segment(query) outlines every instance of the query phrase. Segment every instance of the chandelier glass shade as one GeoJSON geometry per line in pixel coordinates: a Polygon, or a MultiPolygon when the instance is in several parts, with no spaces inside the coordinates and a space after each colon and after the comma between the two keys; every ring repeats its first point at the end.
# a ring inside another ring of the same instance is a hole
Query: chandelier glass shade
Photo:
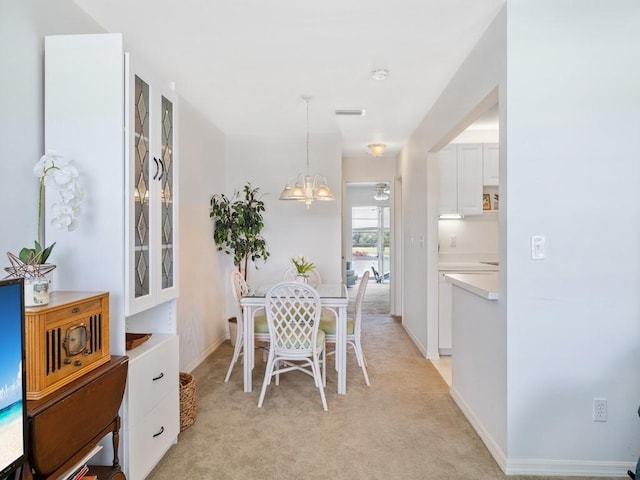
{"type": "Polygon", "coordinates": [[[279,198],[281,200],[295,200],[305,203],[308,209],[314,200],[321,201],[330,201],[335,200],[334,196],[328,185],[325,177],[318,175],[311,176],[309,165],[309,107],[310,97],[303,96],[302,98],[307,102],[307,123],[306,146],[306,174],[298,174],[294,185],[286,184],[279,198]]]}
{"type": "Polygon", "coordinates": [[[375,143],[373,144],[369,144],[368,147],[369,151],[374,157],[378,157],[382,155],[384,152],[386,148],[386,144],[380,143],[375,143]]]}

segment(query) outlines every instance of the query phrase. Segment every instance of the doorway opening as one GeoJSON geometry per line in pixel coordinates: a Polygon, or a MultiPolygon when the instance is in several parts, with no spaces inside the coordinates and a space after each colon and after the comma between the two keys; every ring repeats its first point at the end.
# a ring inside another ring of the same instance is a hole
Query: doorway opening
{"type": "Polygon", "coordinates": [[[346,238],[346,247],[347,287],[357,287],[365,271],[369,271],[370,276],[362,308],[362,313],[377,313],[390,314],[391,270],[391,231],[390,188],[388,183],[381,182],[377,183],[366,183],[348,184],[347,188],[349,203],[348,214],[349,232],[346,238]]]}
{"type": "Polygon", "coordinates": [[[499,106],[495,97],[496,103],[488,107],[447,145],[438,152],[438,241],[438,305],[437,354],[429,358],[447,384],[452,385],[452,359],[455,355],[455,342],[453,338],[454,309],[451,284],[446,278],[446,274],[467,273],[485,273],[499,271],[499,106]]]}

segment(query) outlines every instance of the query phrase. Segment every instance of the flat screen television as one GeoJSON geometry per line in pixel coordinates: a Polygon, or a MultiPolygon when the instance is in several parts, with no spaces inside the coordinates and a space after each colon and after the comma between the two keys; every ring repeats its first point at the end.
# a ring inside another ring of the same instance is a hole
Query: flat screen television
{"type": "Polygon", "coordinates": [[[0,280],[0,479],[6,478],[20,466],[26,460],[27,450],[26,382],[25,373],[24,322],[25,317],[24,308],[23,279],[16,279],[0,280]]]}

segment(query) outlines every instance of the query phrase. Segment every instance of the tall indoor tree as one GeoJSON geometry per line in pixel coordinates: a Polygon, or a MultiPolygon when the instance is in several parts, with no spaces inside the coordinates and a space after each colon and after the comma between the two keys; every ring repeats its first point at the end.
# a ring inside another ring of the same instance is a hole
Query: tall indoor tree
{"type": "Polygon", "coordinates": [[[234,263],[243,275],[247,281],[247,269],[249,260],[253,261],[260,260],[266,261],[269,256],[266,241],[261,234],[264,227],[263,214],[265,210],[264,203],[259,196],[259,188],[255,188],[248,182],[243,188],[244,198],[241,198],[240,192],[236,191],[230,198],[223,194],[214,194],[210,201],[210,217],[214,222],[214,239],[219,251],[233,255],[234,263]]]}

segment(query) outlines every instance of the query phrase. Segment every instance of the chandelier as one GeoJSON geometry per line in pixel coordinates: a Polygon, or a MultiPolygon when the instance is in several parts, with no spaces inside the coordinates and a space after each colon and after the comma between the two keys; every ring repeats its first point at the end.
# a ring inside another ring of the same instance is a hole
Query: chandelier
{"type": "Polygon", "coordinates": [[[374,199],[378,201],[382,201],[390,199],[389,198],[390,190],[389,186],[385,183],[378,183],[375,187],[374,199]]]}
{"type": "Polygon", "coordinates": [[[306,145],[306,175],[298,174],[294,187],[287,183],[279,198],[281,200],[296,200],[305,203],[308,209],[314,200],[323,201],[331,201],[335,199],[333,194],[326,182],[326,178],[319,175],[310,176],[309,159],[309,104],[312,97],[304,96],[302,98],[307,104],[307,122],[306,145]]]}

